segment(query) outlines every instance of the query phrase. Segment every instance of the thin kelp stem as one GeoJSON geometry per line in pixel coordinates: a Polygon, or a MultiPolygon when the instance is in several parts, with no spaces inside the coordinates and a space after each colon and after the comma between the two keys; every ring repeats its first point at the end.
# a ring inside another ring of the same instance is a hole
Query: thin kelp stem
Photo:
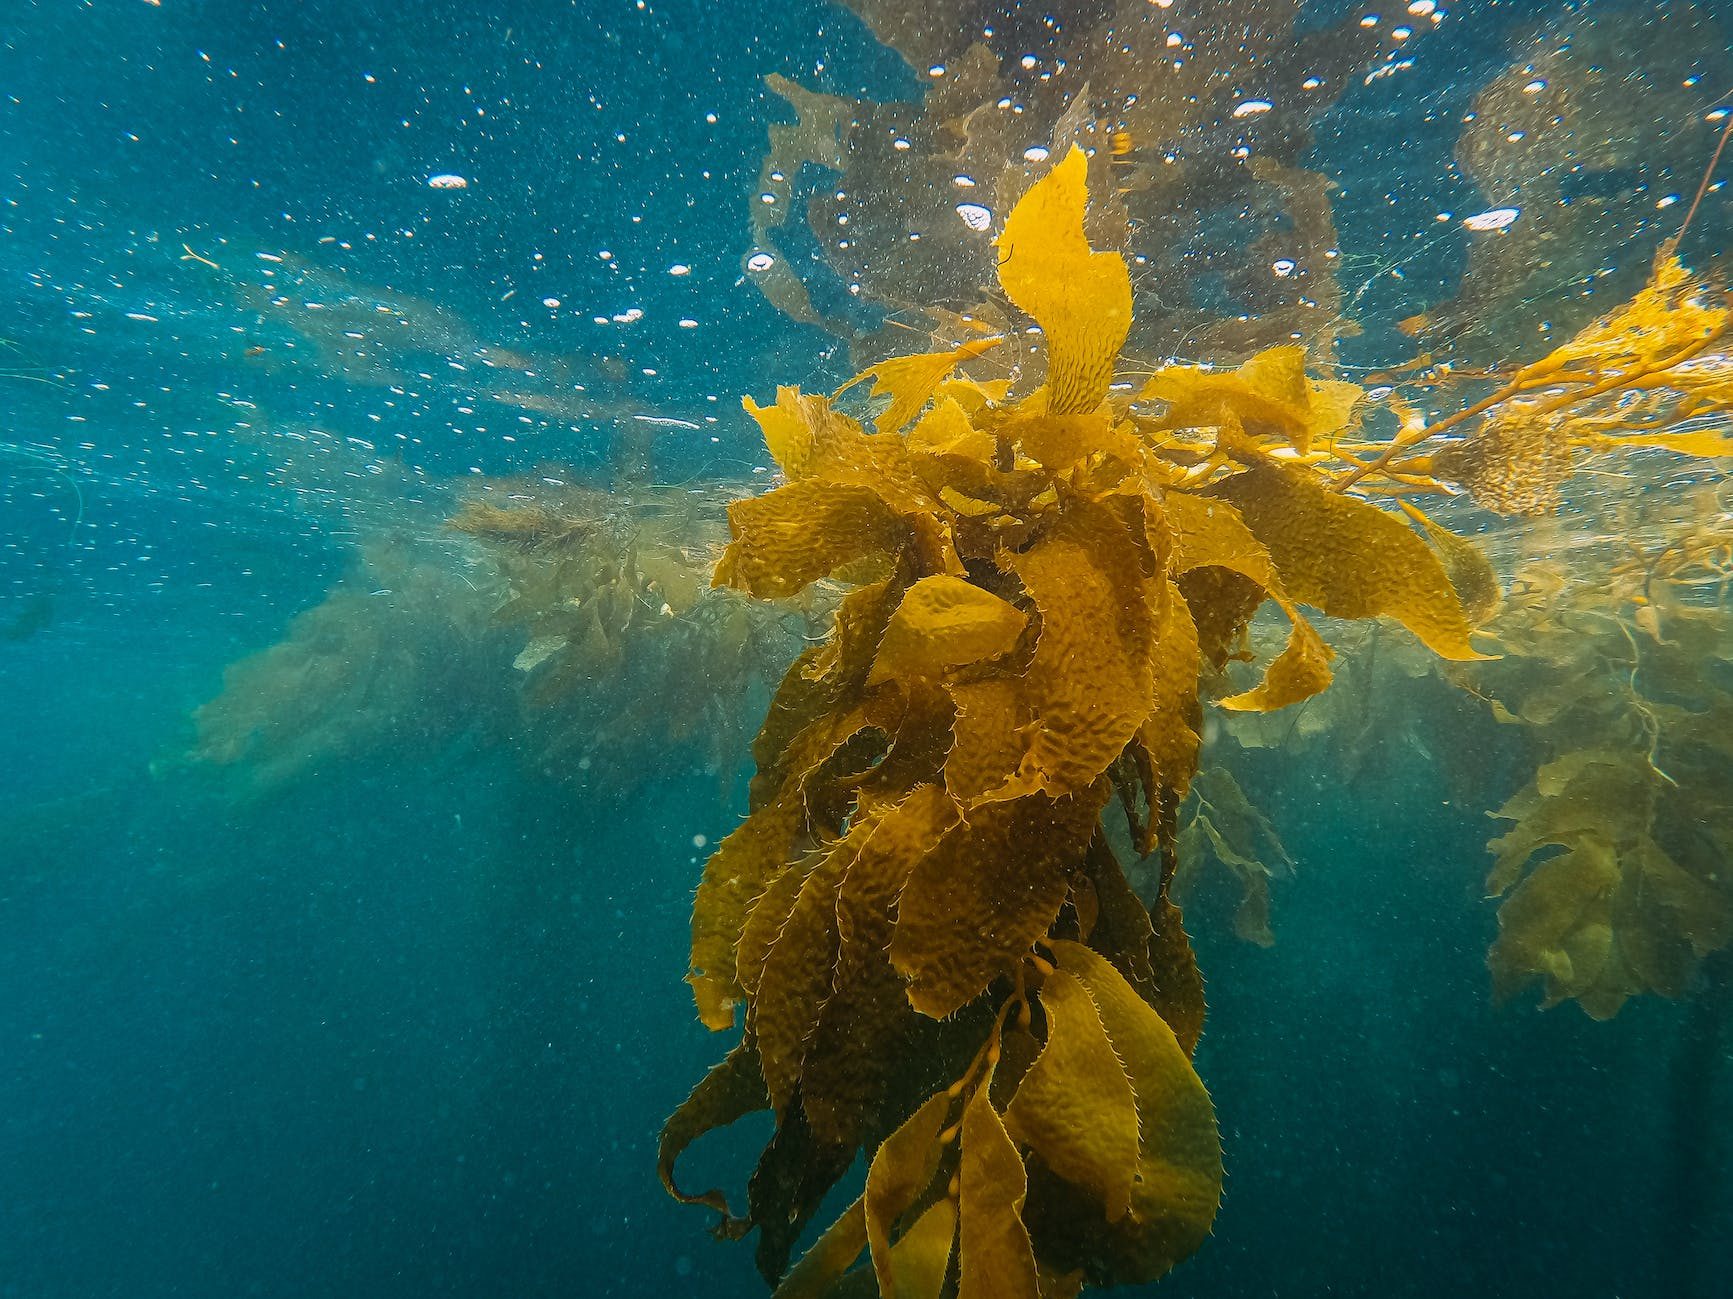
{"type": "Polygon", "coordinates": [[[1534,412],[1537,418],[1557,413],[1579,403],[1643,386],[1678,369],[1728,337],[1729,331],[1723,327],[1637,369],[1634,373],[1619,373],[1603,378],[1547,368],[1545,360],[1521,369],[1508,384],[1469,407],[1393,439],[1378,456],[1351,469],[1331,484],[1332,491],[1343,492],[1371,474],[1386,469],[1398,456],[1525,393],[1561,385],[1577,385],[1542,403],[1534,412]]]}
{"type": "Polygon", "coordinates": [[[85,503],[81,488],[65,467],[68,462],[56,453],[45,449],[0,442],[0,451],[10,452],[40,466],[63,482],[73,494],[76,504],[76,509],[67,538],[66,545],[71,546],[84,519],[85,503]]]}
{"type": "Polygon", "coordinates": [[[1727,117],[1716,146],[1678,233],[1663,247],[1665,252],[1669,253],[1678,247],[1689,230],[1703,198],[1708,191],[1724,150],[1733,131],[1733,110],[1727,117]]]}
{"type": "Polygon", "coordinates": [[[1532,382],[1525,383],[1520,374],[1517,378],[1487,397],[1452,415],[1396,438],[1376,458],[1357,467],[1335,481],[1331,486],[1334,491],[1344,491],[1366,476],[1382,469],[1397,455],[1449,430],[1457,425],[1486,412],[1532,387],[1541,386],[1532,382]]]}

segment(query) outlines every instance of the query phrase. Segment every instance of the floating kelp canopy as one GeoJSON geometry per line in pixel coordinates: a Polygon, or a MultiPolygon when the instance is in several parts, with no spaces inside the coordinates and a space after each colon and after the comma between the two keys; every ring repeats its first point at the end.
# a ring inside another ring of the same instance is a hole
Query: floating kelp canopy
{"type": "MultiPolygon", "coordinates": [[[[1360,332],[1360,299],[1410,262],[1455,259],[1437,246],[1468,219],[1467,269],[1451,298],[1414,311],[1400,325],[1430,357],[1483,365],[1532,358],[1636,290],[1715,142],[1714,94],[1733,84],[1733,44],[1715,17],[1691,6],[1628,6],[1567,13],[1512,43],[1507,66],[1464,105],[1454,158],[1479,207],[1433,213],[1408,248],[1356,255],[1338,240],[1331,178],[1315,168],[1314,126],[1349,91],[1407,71],[1437,41],[1447,10],[1427,2],[1394,15],[1356,11],[1322,24],[1296,0],[1230,0],[1199,11],[1141,0],[1075,0],[1036,7],[971,0],[847,0],[848,5],[908,66],[925,93],[890,103],[823,94],[774,74],[766,81],[795,119],[770,126],[769,148],[748,205],[755,241],[742,260],[747,275],[781,311],[849,339],[861,365],[906,348],[908,327],[956,337],[959,316],[1003,325],[1005,303],[995,290],[991,231],[1042,168],[1076,142],[1089,152],[1091,242],[1129,257],[1138,311],[1128,350],[1145,357],[1200,356],[1225,364],[1277,343],[1300,343],[1314,360],[1332,359],[1338,339],[1360,332]]],[[[1421,123],[1392,122],[1392,129],[1430,131],[1441,106],[1428,100],[1421,123]]]]}
{"type": "Polygon", "coordinates": [[[896,330],[876,331],[847,304],[862,301],[919,327],[946,330],[957,312],[998,321],[991,230],[1044,167],[1077,142],[1089,147],[1090,240],[1131,257],[1138,310],[1130,350],[1143,355],[1201,354],[1227,361],[1268,345],[1299,341],[1316,357],[1328,356],[1343,325],[1336,236],[1324,177],[1303,165],[1313,123],[1360,75],[1398,59],[1413,31],[1350,19],[1302,32],[1300,0],[1226,0],[1192,22],[1146,0],[1030,6],[970,0],[850,0],[849,5],[928,87],[922,103],[882,103],[818,94],[775,75],[767,83],[797,114],[793,125],[775,125],[751,206],[755,245],[744,260],[748,276],[787,314],[850,338],[862,364],[908,345],[896,330]],[[824,261],[794,259],[782,245],[787,221],[805,216],[824,261]],[[809,165],[825,174],[816,186],[801,177],[809,165]]]}
{"type": "MultiPolygon", "coordinates": [[[[1455,157],[1489,211],[1511,216],[1507,228],[1470,242],[1467,268],[1453,297],[1407,325],[1425,346],[1480,365],[1539,356],[1557,336],[1573,332],[1640,288],[1655,249],[1678,228],[1673,204],[1687,202],[1715,142],[1716,120],[1705,97],[1733,84],[1733,46],[1716,19],[1692,6],[1634,6],[1563,12],[1547,29],[1518,45],[1508,68],[1482,89],[1465,115],[1455,157]]],[[[1707,238],[1698,245],[1707,253],[1719,247],[1707,238]]]]}

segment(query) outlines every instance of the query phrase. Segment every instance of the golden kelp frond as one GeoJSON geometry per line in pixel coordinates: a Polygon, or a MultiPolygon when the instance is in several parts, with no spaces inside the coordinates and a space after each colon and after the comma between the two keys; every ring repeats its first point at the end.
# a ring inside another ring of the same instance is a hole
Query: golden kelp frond
{"type": "Polygon", "coordinates": [[[742,406],[758,423],[772,457],[789,479],[801,476],[814,450],[815,434],[814,428],[815,412],[828,409],[828,404],[815,397],[803,398],[797,388],[779,385],[776,404],[761,407],[748,395],[742,397],[742,406]]]}
{"type": "MultiPolygon", "coordinates": [[[[1329,685],[1331,652],[1288,597],[1269,552],[1249,528],[1236,507],[1224,500],[1170,492],[1165,500],[1172,541],[1171,571],[1182,580],[1191,579],[1180,593],[1182,607],[1188,598],[1207,608],[1208,598],[1197,583],[1214,569],[1243,578],[1242,606],[1224,621],[1211,617],[1212,632],[1206,656],[1217,669],[1230,657],[1229,646],[1243,632],[1253,610],[1267,597],[1279,606],[1293,627],[1286,647],[1268,666],[1263,680],[1253,688],[1217,701],[1224,707],[1236,711],[1266,712],[1282,709],[1317,694],[1329,685]]],[[[1234,605],[1231,596],[1221,603],[1234,605]]]]}
{"type": "Polygon", "coordinates": [[[1025,630],[1028,618],[1011,603],[960,578],[941,574],[926,577],[910,586],[888,624],[868,681],[869,686],[886,679],[939,678],[960,667],[995,659],[1011,651],[1025,630]]]}
{"type": "Polygon", "coordinates": [[[792,482],[765,495],[736,502],[729,512],[736,535],[715,572],[715,583],[734,587],[761,598],[789,597],[850,564],[898,553],[912,541],[910,529],[872,488],[827,483],[810,479],[792,482]]]}
{"type": "Polygon", "coordinates": [[[1054,415],[1091,411],[1105,398],[1116,359],[1130,329],[1132,314],[1130,277],[1122,256],[1092,251],[1084,231],[1087,159],[1076,145],[1013,210],[997,240],[999,281],[1010,300],[1040,325],[1047,339],[1046,410],[1054,415]]]}
{"type": "Polygon", "coordinates": [[[1042,980],[1040,1002],[1046,1022],[1046,1045],[1023,1077],[1005,1114],[1007,1130],[1017,1142],[1033,1150],[1054,1174],[1092,1193],[1102,1203],[1107,1221],[1116,1222],[1129,1211],[1137,1167],[1138,1125],[1135,1093],[1088,991],[1077,978],[1060,968],[1042,980]]]}
{"type": "Polygon", "coordinates": [[[1153,706],[1151,667],[1155,622],[1151,605],[1158,595],[1140,570],[1140,543],[1111,510],[1079,503],[1023,553],[1005,558],[1039,613],[1040,629],[1033,657],[1021,682],[1033,717],[1017,775],[1020,782],[1061,796],[1080,793],[1105,772],[1148,716],[1153,706]]]}
{"type": "Polygon", "coordinates": [[[1155,1280],[1196,1249],[1207,1236],[1220,1199],[1223,1175],[1215,1116],[1208,1096],[1170,1027],[1103,957],[1084,945],[1057,939],[1052,945],[1058,970],[1073,976],[1086,990],[1132,1089],[1138,1120],[1138,1155],[1128,1211],[1116,1220],[1062,1192],[1067,1185],[1040,1162],[1031,1168],[1041,1174],[1039,1182],[1032,1180],[1028,1218],[1038,1251],[1058,1270],[1083,1269],[1094,1285],[1137,1284],[1155,1280]]]}
{"type": "Polygon", "coordinates": [[[1485,552],[1471,540],[1447,529],[1407,501],[1400,501],[1399,506],[1419,526],[1437,554],[1472,629],[1481,627],[1497,609],[1501,596],[1499,578],[1485,552]]]}
{"type": "Polygon", "coordinates": [[[1670,252],[1658,258],[1647,283],[1633,298],[1591,323],[1536,364],[1533,373],[1565,376],[1601,384],[1615,381],[1624,388],[1640,377],[1665,375],[1728,330],[1729,310],[1723,295],[1715,292],[1670,252]]]}
{"type": "Polygon", "coordinates": [[[1222,426],[1232,418],[1249,436],[1275,438],[1305,456],[1316,442],[1324,442],[1350,426],[1364,391],[1356,384],[1312,379],[1306,375],[1306,351],[1296,345],[1263,350],[1234,371],[1220,372],[1196,366],[1169,366],[1157,371],[1142,388],[1139,399],[1167,403],[1155,426],[1178,429],[1222,426]]]}
{"type": "Polygon", "coordinates": [[[964,1111],[958,1190],[960,1214],[958,1299],[1037,1299],[1047,1292],[1023,1216],[1027,1193],[1027,1176],[1023,1159],[992,1103],[990,1089],[979,1086],[964,1111]]]}
{"type": "Polygon", "coordinates": [[[1294,614],[1290,636],[1282,652],[1270,662],[1261,681],[1252,689],[1225,697],[1218,701],[1223,708],[1238,712],[1273,712],[1310,699],[1328,687],[1334,678],[1330,664],[1335,654],[1305,618],[1294,614]]]}
{"type": "Polygon", "coordinates": [[[969,340],[950,351],[889,359],[867,369],[843,386],[833,397],[870,378],[872,382],[871,395],[877,397],[889,394],[892,402],[874,421],[880,432],[899,433],[926,405],[943,382],[951,377],[958,365],[998,346],[1004,341],[1000,336],[969,340]]]}
{"type": "Polygon", "coordinates": [[[1065,899],[1070,876],[1092,837],[1107,791],[1054,800],[1039,794],[978,807],[957,825],[915,866],[899,898],[896,928],[889,954],[892,964],[908,981],[908,998],[915,1009],[936,1019],[953,1013],[982,993],[1050,930],[1065,899]]]}
{"type": "MultiPolygon", "coordinates": [[[[938,1293],[954,1272],[958,1295],[1036,1295],[1056,1286],[1133,1283],[1158,1277],[1205,1238],[1220,1195],[1220,1153],[1211,1105],[1189,1061],[1204,1021],[1202,981],[1170,886],[1186,859],[1208,851],[1254,889],[1288,863],[1280,842],[1227,776],[1208,780],[1182,832],[1179,810],[1197,771],[1204,677],[1245,656],[1248,622],[1269,601],[1291,621],[1290,643],[1255,688],[1221,702],[1232,708],[1280,708],[1327,685],[1331,652],[1299,604],[1347,618],[1396,617],[1433,648],[1469,660],[1468,618],[1443,562],[1398,515],[1327,490],[1318,467],[1292,450],[1341,431],[1360,390],[1308,378],[1298,349],[1271,354],[1208,397],[1208,418],[1232,429],[1232,452],[1201,462],[1107,396],[1130,300],[1124,261],[1089,246],[1085,155],[1074,150],[1035,183],[1005,221],[1002,284],[1047,336],[1048,384],[1017,400],[1009,389],[947,380],[958,354],[936,352],[874,369],[894,403],[872,435],[820,397],[785,389],[756,414],[788,481],[729,509],[730,538],[714,580],[758,596],[791,598],[826,576],[853,584],[824,643],[803,653],[778,687],[758,742],[749,816],[709,859],[694,907],[691,981],[703,1023],[729,1030],[739,1009],[777,1129],[749,1185],[763,1190],[722,1234],[758,1229],[760,1270],[777,1283],[799,1224],[858,1151],[870,1155],[867,1191],[784,1281],[784,1294],[854,1293],[870,1274],[846,1272],[865,1243],[880,1293],[938,1293]],[[1112,850],[1102,818],[1116,793],[1138,852],[1161,854],[1150,899],[1138,896],[1112,850]],[[1270,462],[1247,427],[1284,444],[1289,460],[1270,462]]],[[[728,1113],[702,1105],[677,1117],[680,1142],[728,1113]]],[[[1242,912],[1241,932],[1268,937],[1254,898],[1242,912]]]]}
{"type": "Polygon", "coordinates": [[[1210,489],[1213,496],[1235,505],[1252,533],[1270,551],[1288,596],[1334,617],[1358,619],[1387,615],[1402,623],[1435,653],[1452,660],[1482,657],[1469,643],[1470,620],[1438,557],[1409,528],[1387,512],[1361,501],[1327,491],[1312,475],[1267,462],[1225,479],[1210,489]]]}

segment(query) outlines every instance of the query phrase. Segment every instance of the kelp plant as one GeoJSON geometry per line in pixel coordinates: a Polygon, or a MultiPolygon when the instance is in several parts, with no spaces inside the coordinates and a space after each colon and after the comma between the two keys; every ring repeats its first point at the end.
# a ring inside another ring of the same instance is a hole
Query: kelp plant
{"type": "Polygon", "coordinates": [[[1233,372],[1169,366],[1138,391],[1112,381],[1131,322],[1131,283],[1121,255],[1092,250],[1085,234],[1086,156],[1075,148],[1020,198],[997,239],[1000,287],[1046,336],[1046,383],[1016,400],[1005,383],[958,376],[996,340],[880,363],[856,380],[891,398],[870,433],[829,399],[787,388],[754,413],[787,482],[730,507],[731,537],[714,579],[758,597],[785,598],[828,576],[850,583],[827,639],[805,650],[781,683],[755,745],[749,815],[709,859],[694,907],[691,983],[704,1024],[743,1036],[666,1124],[659,1164],[672,1194],[716,1210],[724,1239],[758,1229],[757,1264],[779,1295],[1036,1296],[1153,1280],[1197,1248],[1210,1231],[1222,1185],[1221,1151],[1211,1102],[1190,1060],[1205,1018],[1202,983],[1169,885],[1178,866],[1177,811],[1198,766],[1202,676],[1242,655],[1248,620],[1268,600],[1289,620],[1288,641],[1254,686],[1217,701],[1229,710],[1271,710],[1327,686],[1332,652],[1298,606],[1353,620],[1390,615],[1441,656],[1472,660],[1471,620],[1449,574],[1479,574],[1458,546],[1446,558],[1398,515],[1331,487],[1332,439],[1357,421],[1358,387],[1307,378],[1301,347],[1272,348],[1233,372]],[[776,1121],[738,1214],[722,1191],[683,1191],[675,1160],[698,1135],[767,1108],[776,1121]],[[790,1271],[794,1242],[859,1151],[870,1155],[864,1190],[790,1271]],[[1158,862],[1152,899],[1133,891],[1106,829],[1111,804],[1126,818],[1136,852],[1158,862]]]}
{"type": "Polygon", "coordinates": [[[1519,566],[1505,610],[1493,624],[1502,657],[1465,670],[1470,689],[1488,701],[1498,720],[1524,729],[1534,748],[1534,774],[1493,816],[1510,825],[1488,845],[1495,857],[1486,892],[1501,899],[1498,937],[1488,957],[1496,995],[1505,999],[1538,982],[1545,1006],[1572,998],[1594,1019],[1611,1018],[1630,997],[1650,992],[1676,998],[1689,992],[1703,958],[1733,943],[1733,880],[1725,867],[1733,848],[1733,812],[1725,795],[1733,745],[1733,688],[1722,649],[1733,629],[1725,596],[1733,573],[1733,524],[1713,482],[1689,492],[1640,491],[1594,519],[1629,552],[1584,578],[1580,546],[1565,552],[1549,529],[1535,543],[1551,552],[1519,566]],[[1653,517],[1670,507],[1683,517],[1661,521],[1653,517]]]}

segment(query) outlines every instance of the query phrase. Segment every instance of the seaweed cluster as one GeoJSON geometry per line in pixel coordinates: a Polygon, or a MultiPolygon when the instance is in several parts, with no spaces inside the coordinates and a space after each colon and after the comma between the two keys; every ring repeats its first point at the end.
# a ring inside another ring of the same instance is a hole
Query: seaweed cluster
{"type": "Polygon", "coordinates": [[[373,542],[320,603],[293,619],[283,639],[230,667],[220,694],[197,709],[189,763],[230,773],[236,793],[266,794],[346,760],[393,753],[438,755],[467,738],[508,745],[527,769],[616,800],[684,760],[731,789],[746,740],[741,728],[796,652],[810,623],[828,607],[823,593],[814,594],[807,614],[753,602],[708,582],[725,530],[721,495],[645,487],[626,497],[541,481],[484,480],[450,521],[444,537],[395,536],[373,542]]]}
{"type": "Polygon", "coordinates": [[[671,489],[638,489],[628,498],[568,486],[502,481],[489,483],[452,518],[449,527],[480,542],[504,589],[492,620],[515,631],[518,717],[513,729],[534,765],[551,775],[621,794],[670,767],[670,753],[687,752],[694,763],[715,771],[725,795],[732,785],[755,695],[765,694],[796,651],[811,619],[828,606],[816,595],[806,615],[753,602],[708,581],[725,531],[717,496],[671,489]]]}
{"type": "Polygon", "coordinates": [[[691,982],[702,1021],[743,1037],[666,1125],[660,1166],[672,1194],[717,1210],[722,1237],[758,1230],[757,1263],[781,1294],[1026,1295],[1153,1280],[1202,1243],[1221,1194],[1220,1150],[1211,1103],[1189,1060],[1204,1021],[1202,987],[1172,888],[1181,846],[1177,814],[1197,770],[1204,680],[1247,652],[1249,620],[1268,602],[1288,621],[1287,641],[1254,683],[1219,700],[1227,710],[1270,710],[1311,697],[1331,681],[1331,651],[1300,605],[1350,621],[1388,615],[1444,657],[1474,661],[1471,616],[1449,572],[1474,570],[1395,514],[1331,487],[1363,398],[1354,384],[1308,378],[1303,348],[1272,348],[1232,372],[1177,366],[1116,386],[1116,364],[1132,324],[1131,280],[1123,257],[1091,248],[1086,232],[1087,157],[1075,148],[1019,199],[997,239],[1000,288],[1046,339],[1045,381],[1025,396],[968,373],[993,357],[985,343],[880,364],[863,376],[888,401],[869,432],[831,398],[784,388],[769,408],[748,403],[787,482],[729,507],[732,536],[715,580],[761,598],[787,598],[828,577],[849,583],[830,634],[788,670],[755,745],[749,815],[708,861],[694,907],[691,982]],[[721,1191],[686,1192],[674,1178],[676,1158],[698,1135],[764,1109],[776,1120],[739,1214],[721,1191]],[[793,1243],[861,1150],[871,1154],[864,1192],[790,1271],[793,1243]],[[1122,815],[1136,854],[1160,859],[1149,897],[1133,890],[1105,826],[1122,815]]]}
{"type": "Polygon", "coordinates": [[[222,691],[195,710],[193,745],[180,761],[163,765],[162,770],[184,763],[225,773],[233,794],[249,798],[267,794],[356,758],[387,752],[437,752],[468,731],[496,731],[504,714],[503,675],[490,670],[504,648],[500,632],[491,626],[488,598],[450,567],[434,563],[403,540],[381,540],[367,547],[321,602],[293,618],[281,640],[235,662],[225,672],[222,691]]]}
{"type": "Polygon", "coordinates": [[[1506,998],[1539,981],[1546,1006],[1574,998],[1593,1018],[1609,1018],[1633,995],[1683,996],[1704,956],[1733,944],[1733,813],[1727,798],[1727,773],[1733,758],[1733,683],[1723,658],[1733,626],[1725,596],[1733,573],[1733,539],[1726,502],[1707,484],[1690,494],[1657,543],[1652,508],[1629,502],[1611,523],[1629,549],[1586,579],[1578,564],[1538,557],[1519,567],[1505,611],[1493,625],[1504,654],[1463,674],[1501,720],[1524,728],[1535,751],[1536,769],[1527,783],[1492,815],[1512,825],[1489,845],[1495,858],[1487,893],[1501,898],[1499,932],[1489,958],[1496,994],[1506,998]]]}

